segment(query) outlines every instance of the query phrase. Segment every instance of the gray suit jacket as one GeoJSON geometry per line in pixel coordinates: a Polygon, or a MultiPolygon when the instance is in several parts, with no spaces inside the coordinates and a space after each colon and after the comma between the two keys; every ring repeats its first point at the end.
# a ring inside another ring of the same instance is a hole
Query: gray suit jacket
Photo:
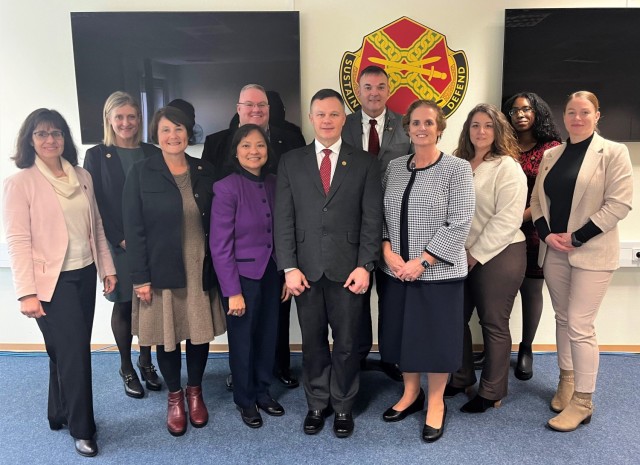
{"type": "MultiPolygon", "coordinates": [[[[412,152],[410,140],[402,125],[402,116],[392,111],[387,108],[385,118],[384,133],[382,137],[382,142],[379,153],[377,157],[380,162],[381,173],[384,174],[390,161],[397,158],[408,154],[412,152]]],[[[354,147],[366,150],[362,145],[362,111],[361,109],[347,116],[345,124],[342,131],[342,137],[343,141],[354,147]]]]}
{"type": "Polygon", "coordinates": [[[298,267],[309,281],[317,281],[324,275],[332,281],[344,282],[353,270],[370,262],[377,262],[379,258],[382,229],[382,190],[378,162],[366,152],[353,148],[343,141],[329,193],[325,196],[321,181],[313,142],[309,145],[286,153],[281,158],[278,169],[275,214],[275,246],[279,270],[298,267]]]}

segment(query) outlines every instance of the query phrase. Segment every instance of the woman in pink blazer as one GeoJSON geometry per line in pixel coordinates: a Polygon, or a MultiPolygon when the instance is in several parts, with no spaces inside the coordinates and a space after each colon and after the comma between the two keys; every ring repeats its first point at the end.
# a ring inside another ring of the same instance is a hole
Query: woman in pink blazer
{"type": "Polygon", "coordinates": [[[95,284],[96,268],[104,286],[104,293],[113,291],[117,280],[94,195],[91,177],[85,170],[77,166],[77,153],[66,120],[55,110],[37,109],[29,115],[20,129],[14,160],[21,171],[5,179],[3,212],[14,284],[22,313],[30,318],[35,318],[42,333],[50,360],[48,415],[50,429],[59,430],[66,424],[75,440],[75,449],[81,456],[94,456],[99,452],[94,437],[96,430],[93,411],[90,344],[95,305],[95,284]]]}
{"type": "Polygon", "coordinates": [[[619,241],[617,223],[626,217],[631,208],[633,186],[632,169],[628,150],[625,145],[606,140],[597,133],[597,123],[600,116],[598,99],[592,92],[581,91],[570,94],[562,115],[570,138],[566,143],[548,150],[544,154],[531,198],[532,217],[540,237],[539,263],[542,267],[555,312],[558,361],[560,372],[559,386],[551,402],[551,409],[560,414],[548,421],[549,428],[559,431],[573,431],[581,424],[589,424],[593,410],[592,395],[595,389],[599,360],[599,353],[594,323],[614,270],[619,266],[619,241]]]}

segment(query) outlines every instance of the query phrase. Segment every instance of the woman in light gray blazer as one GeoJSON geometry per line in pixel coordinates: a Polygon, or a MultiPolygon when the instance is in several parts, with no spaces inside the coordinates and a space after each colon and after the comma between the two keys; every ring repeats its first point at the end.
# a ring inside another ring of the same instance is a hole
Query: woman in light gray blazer
{"type": "Polygon", "coordinates": [[[598,99],[592,92],[580,91],[569,95],[562,116],[570,138],[567,142],[546,152],[541,163],[531,200],[532,217],[541,238],[539,262],[543,268],[555,313],[557,346],[560,377],[557,391],[551,402],[551,409],[560,414],[548,421],[548,427],[558,431],[573,431],[581,424],[589,424],[593,410],[592,395],[595,389],[599,358],[594,322],[614,271],[619,265],[619,241],[617,223],[627,215],[631,208],[633,184],[631,164],[627,146],[607,140],[597,134],[597,123],[600,116],[598,99]]]}

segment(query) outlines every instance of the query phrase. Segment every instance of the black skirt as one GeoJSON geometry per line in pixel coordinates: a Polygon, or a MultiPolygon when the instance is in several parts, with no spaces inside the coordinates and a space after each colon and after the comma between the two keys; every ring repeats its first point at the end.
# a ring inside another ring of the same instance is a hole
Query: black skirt
{"type": "Polygon", "coordinates": [[[383,273],[377,273],[377,289],[379,297],[379,343],[381,356],[384,362],[397,363],[403,372],[418,372],[449,373],[457,371],[462,363],[464,280],[434,283],[426,281],[404,282],[383,273]]]}

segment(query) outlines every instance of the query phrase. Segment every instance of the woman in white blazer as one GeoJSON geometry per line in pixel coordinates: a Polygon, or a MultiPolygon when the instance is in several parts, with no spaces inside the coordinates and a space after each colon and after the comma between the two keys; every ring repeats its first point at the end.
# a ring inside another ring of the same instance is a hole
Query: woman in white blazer
{"type": "Polygon", "coordinates": [[[567,99],[563,114],[564,123],[569,134],[567,142],[544,153],[531,200],[532,217],[541,239],[539,263],[543,268],[555,313],[557,346],[560,377],[557,391],[551,402],[551,409],[560,414],[548,421],[548,427],[558,431],[573,431],[581,424],[589,424],[593,410],[592,395],[595,389],[599,358],[594,322],[614,271],[619,265],[619,241],[617,223],[627,215],[631,208],[633,184],[631,164],[627,146],[607,140],[597,134],[597,123],[600,116],[598,99],[593,93],[586,91],[572,93],[567,99]]]}
{"type": "Polygon", "coordinates": [[[94,456],[99,452],[94,437],[96,428],[93,413],[90,343],[95,305],[95,290],[96,268],[104,286],[104,292],[112,292],[117,280],[94,195],[91,177],[85,170],[77,166],[77,153],[66,120],[55,110],[37,109],[29,115],[20,129],[14,161],[21,171],[7,178],[4,184],[3,213],[14,284],[22,313],[28,317],[35,318],[42,333],[50,360],[48,415],[50,429],[59,430],[66,424],[75,440],[76,451],[83,456],[94,456]]]}

